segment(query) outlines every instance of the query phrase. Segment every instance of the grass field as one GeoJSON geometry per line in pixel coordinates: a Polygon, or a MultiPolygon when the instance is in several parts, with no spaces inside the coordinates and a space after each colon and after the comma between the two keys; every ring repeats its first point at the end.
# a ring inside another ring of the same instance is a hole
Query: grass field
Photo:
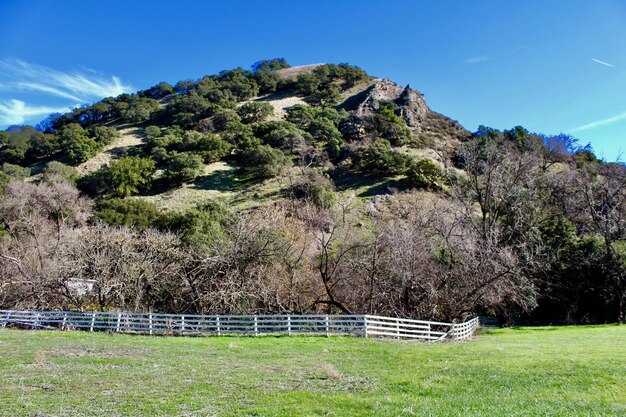
{"type": "Polygon", "coordinates": [[[469,342],[425,344],[343,337],[223,337],[189,338],[132,336],[101,333],[0,330],[0,416],[364,416],[479,415],[483,416],[574,415],[597,416],[626,415],[626,326],[601,326],[520,328],[488,330],[469,342]]]}

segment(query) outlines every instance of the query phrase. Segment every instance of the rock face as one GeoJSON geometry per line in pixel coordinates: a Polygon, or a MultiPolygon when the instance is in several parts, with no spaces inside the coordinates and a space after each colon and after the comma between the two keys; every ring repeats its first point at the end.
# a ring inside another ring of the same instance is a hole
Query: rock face
{"type": "Polygon", "coordinates": [[[424,98],[418,92],[411,90],[409,86],[403,88],[389,80],[379,80],[367,90],[364,93],[364,99],[354,111],[353,115],[357,118],[360,119],[370,116],[378,109],[381,101],[391,101],[398,105],[400,109],[400,116],[404,118],[408,127],[419,129],[429,110],[424,98]]]}

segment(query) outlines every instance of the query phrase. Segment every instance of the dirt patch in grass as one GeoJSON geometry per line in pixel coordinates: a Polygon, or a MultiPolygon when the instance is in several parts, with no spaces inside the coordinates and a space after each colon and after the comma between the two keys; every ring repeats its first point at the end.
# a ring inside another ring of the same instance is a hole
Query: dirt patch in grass
{"type": "Polygon", "coordinates": [[[128,151],[131,148],[142,145],[144,142],[143,129],[138,127],[125,127],[118,130],[121,136],[108,145],[99,153],[87,161],[77,166],[78,173],[82,176],[95,171],[108,164],[112,161],[125,155],[128,151]]]}
{"type": "Polygon", "coordinates": [[[297,97],[290,92],[286,93],[277,93],[264,96],[255,99],[254,101],[266,102],[273,106],[274,110],[274,115],[268,119],[271,120],[279,120],[283,119],[286,115],[286,110],[291,107],[298,105],[303,105],[307,104],[305,99],[301,97],[297,97]]]}

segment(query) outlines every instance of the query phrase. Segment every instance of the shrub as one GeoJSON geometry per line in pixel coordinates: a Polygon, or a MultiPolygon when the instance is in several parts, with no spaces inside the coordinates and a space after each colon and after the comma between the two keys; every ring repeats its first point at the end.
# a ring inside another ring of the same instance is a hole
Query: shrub
{"type": "Polygon", "coordinates": [[[20,166],[5,162],[3,163],[1,168],[2,172],[8,175],[13,178],[22,179],[30,176],[31,172],[30,168],[20,166]]]}
{"type": "Polygon", "coordinates": [[[371,173],[381,175],[396,175],[405,173],[412,159],[409,155],[393,150],[389,141],[382,139],[376,139],[373,143],[356,151],[356,164],[358,169],[365,173],[371,173]]]}
{"type": "Polygon", "coordinates": [[[218,136],[208,134],[210,135],[203,135],[197,139],[192,150],[203,158],[205,163],[214,162],[224,157],[229,154],[232,148],[231,144],[223,140],[218,136]]]}
{"type": "Polygon", "coordinates": [[[290,127],[280,127],[267,134],[262,138],[265,143],[273,147],[281,149],[289,153],[294,153],[303,147],[307,142],[312,140],[312,136],[294,126],[290,127]]]}
{"type": "Polygon", "coordinates": [[[341,94],[341,90],[338,85],[331,83],[326,84],[322,84],[317,91],[315,91],[312,95],[315,104],[322,106],[335,106],[340,102],[342,98],[341,94]]]}
{"type": "Polygon", "coordinates": [[[204,167],[203,158],[199,155],[191,153],[179,153],[170,157],[167,165],[163,173],[164,178],[169,182],[173,184],[180,184],[193,181],[204,172],[204,167]]]}
{"type": "Polygon", "coordinates": [[[115,128],[102,126],[97,126],[91,129],[92,134],[91,134],[96,142],[104,146],[108,145],[113,142],[114,139],[119,138],[120,134],[115,128]]]}
{"type": "Polygon", "coordinates": [[[194,208],[183,211],[168,212],[162,215],[155,221],[155,225],[161,230],[173,232],[180,234],[183,241],[187,244],[204,246],[212,244],[219,240],[224,235],[223,226],[228,220],[228,214],[225,208],[216,202],[210,201],[199,205],[194,208]]]}
{"type": "Polygon", "coordinates": [[[308,96],[313,94],[318,91],[318,88],[321,82],[319,77],[314,74],[310,73],[303,73],[297,76],[295,86],[296,90],[299,95],[308,96]]]}
{"type": "Polygon", "coordinates": [[[285,68],[289,68],[290,66],[285,58],[274,58],[270,60],[262,60],[255,62],[252,66],[252,70],[255,72],[270,72],[285,68]]]}
{"type": "Polygon", "coordinates": [[[262,178],[270,178],[281,174],[291,162],[282,152],[267,145],[261,145],[256,147],[244,150],[240,155],[240,163],[244,166],[247,173],[255,177],[262,178]]]}
{"type": "Polygon", "coordinates": [[[95,155],[102,149],[102,145],[98,143],[87,135],[87,132],[78,124],[72,123],[63,127],[59,136],[59,141],[61,149],[69,163],[75,165],[86,161],[95,155]]]}
{"type": "Polygon", "coordinates": [[[102,200],[99,204],[95,216],[111,226],[124,226],[133,227],[140,230],[146,229],[158,218],[159,214],[158,210],[154,203],[134,198],[127,199],[113,198],[115,199],[102,200]]]}
{"type": "Polygon", "coordinates": [[[113,195],[121,197],[129,196],[146,190],[150,188],[153,175],[156,169],[155,162],[151,159],[132,156],[134,157],[124,157],[112,163],[108,171],[109,185],[113,195]]]}
{"type": "Polygon", "coordinates": [[[262,121],[274,114],[274,109],[272,105],[268,103],[264,102],[250,102],[244,104],[237,109],[237,112],[241,118],[242,123],[257,123],[262,121]]]}
{"type": "Polygon", "coordinates": [[[432,189],[432,190],[443,189],[447,181],[446,174],[444,170],[440,166],[440,165],[430,159],[424,159],[411,163],[407,172],[408,181],[411,185],[417,188],[432,189]]]}
{"type": "Polygon", "coordinates": [[[42,172],[44,180],[46,181],[54,177],[60,177],[72,183],[76,182],[80,176],[76,168],[70,166],[57,161],[49,161],[46,165],[42,172]]]}

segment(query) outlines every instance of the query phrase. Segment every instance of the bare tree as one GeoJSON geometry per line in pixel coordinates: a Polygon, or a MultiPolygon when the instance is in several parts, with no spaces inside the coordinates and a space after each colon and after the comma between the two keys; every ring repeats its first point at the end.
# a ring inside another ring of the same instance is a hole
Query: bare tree
{"type": "Polygon", "coordinates": [[[58,279],[59,271],[62,266],[59,255],[65,244],[73,239],[74,229],[85,225],[90,215],[91,209],[90,203],[87,199],[80,197],[78,191],[68,183],[53,179],[49,184],[45,183],[34,184],[15,181],[7,186],[4,199],[0,204],[0,215],[4,221],[6,232],[0,243],[1,282],[0,287],[4,293],[3,299],[11,298],[11,305],[28,305],[40,308],[54,307],[56,302],[51,293],[55,293],[59,283],[58,279]]]}

